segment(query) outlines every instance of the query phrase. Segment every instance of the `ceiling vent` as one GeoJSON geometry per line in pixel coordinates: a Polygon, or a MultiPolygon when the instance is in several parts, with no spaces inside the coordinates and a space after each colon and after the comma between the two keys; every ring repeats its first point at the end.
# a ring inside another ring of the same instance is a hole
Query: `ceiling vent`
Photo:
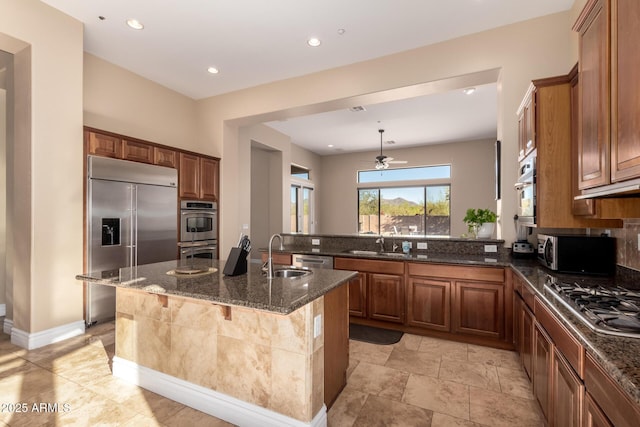
{"type": "Polygon", "coordinates": [[[349,108],[349,111],[354,112],[361,112],[366,111],[366,108],[363,106],[356,106],[349,108]]]}

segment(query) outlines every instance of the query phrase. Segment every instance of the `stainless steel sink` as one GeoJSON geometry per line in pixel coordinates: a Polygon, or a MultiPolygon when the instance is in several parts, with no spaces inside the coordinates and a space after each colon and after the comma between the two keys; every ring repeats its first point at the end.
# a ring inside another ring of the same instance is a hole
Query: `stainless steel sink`
{"type": "Polygon", "coordinates": [[[294,268],[282,268],[273,270],[274,277],[289,278],[293,278],[300,277],[308,275],[312,273],[312,271],[304,269],[294,268]]]}
{"type": "Polygon", "coordinates": [[[362,250],[349,250],[345,252],[356,255],[379,255],[379,252],[374,251],[362,250]]]}
{"type": "Polygon", "coordinates": [[[349,250],[345,252],[348,253],[355,255],[374,256],[387,256],[398,257],[402,257],[406,254],[399,252],[383,252],[364,250],[349,250]]]}

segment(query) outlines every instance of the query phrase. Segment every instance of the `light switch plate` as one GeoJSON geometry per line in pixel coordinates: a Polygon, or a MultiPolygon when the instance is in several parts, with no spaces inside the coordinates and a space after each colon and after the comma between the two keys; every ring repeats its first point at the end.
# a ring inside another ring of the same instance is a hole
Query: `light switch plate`
{"type": "Polygon", "coordinates": [[[314,317],[314,338],[316,338],[321,335],[322,327],[322,316],[323,315],[319,314],[318,315],[314,317]]]}
{"type": "Polygon", "coordinates": [[[496,253],[497,251],[497,245],[484,245],[484,251],[488,253],[496,253]]]}
{"type": "Polygon", "coordinates": [[[312,245],[320,245],[320,239],[312,239],[312,245]]]}

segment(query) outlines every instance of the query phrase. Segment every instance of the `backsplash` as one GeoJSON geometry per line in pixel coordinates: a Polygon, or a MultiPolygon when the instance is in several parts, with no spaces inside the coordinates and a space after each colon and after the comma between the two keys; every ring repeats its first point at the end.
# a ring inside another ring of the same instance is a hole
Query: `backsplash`
{"type": "Polygon", "coordinates": [[[640,249],[638,246],[638,236],[640,233],[640,219],[624,219],[624,224],[623,228],[613,229],[611,231],[611,236],[616,238],[617,242],[617,251],[616,260],[617,264],[635,270],[640,270],[640,249]]]}

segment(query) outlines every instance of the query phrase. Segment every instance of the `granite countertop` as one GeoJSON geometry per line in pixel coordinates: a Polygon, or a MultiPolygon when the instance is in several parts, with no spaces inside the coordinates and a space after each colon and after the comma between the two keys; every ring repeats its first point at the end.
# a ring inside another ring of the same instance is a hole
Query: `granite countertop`
{"type": "Polygon", "coordinates": [[[556,316],[581,343],[589,354],[593,356],[611,376],[628,394],[640,406],[640,338],[629,338],[604,334],[593,330],[569,310],[543,287],[548,275],[563,280],[582,281],[588,283],[596,281],[606,287],[610,287],[620,285],[629,289],[640,289],[639,282],[630,282],[620,277],[596,277],[555,273],[541,266],[534,260],[512,260],[512,268],[519,273],[531,286],[539,298],[553,311],[556,316]]]}
{"type": "MultiPolygon", "coordinates": [[[[502,255],[497,253],[475,254],[453,253],[439,253],[435,252],[423,253],[418,253],[414,252],[407,254],[403,254],[399,252],[390,255],[389,252],[374,254],[352,254],[347,251],[326,249],[318,250],[303,248],[288,247],[285,245],[283,250],[272,249],[272,253],[279,253],[328,256],[345,258],[391,260],[413,262],[443,263],[450,264],[473,265],[508,267],[511,265],[511,257],[507,255],[502,255]]],[[[266,249],[260,249],[261,252],[266,252],[266,249]]]]}
{"type": "Polygon", "coordinates": [[[236,276],[225,276],[222,272],[224,264],[220,265],[217,260],[196,260],[188,264],[210,271],[202,274],[187,275],[167,274],[183,264],[179,261],[169,261],[115,270],[94,272],[77,275],[77,280],[115,287],[208,301],[225,305],[247,307],[279,314],[288,314],[316,299],[356,276],[357,272],[322,269],[311,269],[312,274],[295,278],[276,278],[269,280],[262,272],[260,264],[249,264],[247,273],[236,276]]]}

